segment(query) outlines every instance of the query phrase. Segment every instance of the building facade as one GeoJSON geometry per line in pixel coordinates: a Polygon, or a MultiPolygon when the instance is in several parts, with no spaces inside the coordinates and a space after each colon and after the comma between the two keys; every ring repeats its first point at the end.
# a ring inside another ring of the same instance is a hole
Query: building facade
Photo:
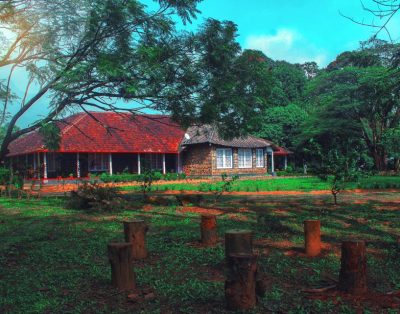
{"type": "Polygon", "coordinates": [[[46,148],[45,141],[38,131],[33,131],[16,140],[10,144],[8,157],[12,168],[19,173],[23,173],[26,179],[88,178],[90,174],[97,174],[105,172],[112,174],[126,172],[139,174],[146,168],[157,170],[163,173],[174,172],[183,172],[190,176],[211,176],[224,174],[233,175],[260,175],[274,171],[273,153],[277,146],[270,142],[262,139],[250,136],[228,140],[224,140],[219,137],[215,128],[207,125],[200,127],[192,127],[187,130],[183,130],[166,115],[133,115],[124,113],[106,112],[93,112],[89,114],[85,113],[78,113],[58,123],[61,137],[59,149],[52,151],[46,148]]]}

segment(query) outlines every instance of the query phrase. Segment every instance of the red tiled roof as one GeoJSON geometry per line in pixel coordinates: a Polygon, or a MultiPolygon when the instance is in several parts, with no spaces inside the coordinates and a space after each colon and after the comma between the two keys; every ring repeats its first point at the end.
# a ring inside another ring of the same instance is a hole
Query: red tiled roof
{"type": "Polygon", "coordinates": [[[292,154],[294,153],[282,147],[276,145],[275,147],[274,145],[274,155],[277,156],[286,156],[290,154],[292,154]]]}
{"type": "MultiPolygon", "coordinates": [[[[131,114],[124,113],[104,112],[91,112],[95,119],[86,113],[78,113],[64,120],[66,123],[59,123],[61,134],[61,140],[59,152],[71,152],[138,153],[178,153],[180,143],[185,133],[177,124],[171,121],[170,117],[162,115],[138,115],[133,117],[131,114]]],[[[9,147],[9,152],[8,156],[12,156],[42,151],[47,151],[44,145],[43,139],[37,130],[36,130],[12,142],[9,147]]]]}

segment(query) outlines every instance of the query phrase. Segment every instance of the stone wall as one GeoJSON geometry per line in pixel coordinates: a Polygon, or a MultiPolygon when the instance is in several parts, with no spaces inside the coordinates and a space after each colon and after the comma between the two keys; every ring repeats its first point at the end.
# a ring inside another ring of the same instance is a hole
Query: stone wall
{"type": "Polygon", "coordinates": [[[183,172],[188,176],[208,176],[212,175],[212,164],[211,153],[212,147],[208,144],[199,144],[197,145],[189,145],[186,149],[182,154],[182,158],[183,172]]]}

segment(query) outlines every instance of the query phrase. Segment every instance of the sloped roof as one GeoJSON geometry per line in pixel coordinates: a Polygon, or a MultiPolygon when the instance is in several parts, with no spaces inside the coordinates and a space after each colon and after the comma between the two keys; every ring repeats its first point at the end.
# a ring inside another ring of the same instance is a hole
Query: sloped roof
{"type": "MultiPolygon", "coordinates": [[[[103,112],[91,112],[95,119],[86,113],[78,113],[58,123],[61,133],[61,140],[59,152],[72,152],[137,153],[178,153],[178,149],[185,132],[167,116],[163,115],[139,115],[133,116],[127,113],[103,112]]],[[[10,144],[8,156],[12,156],[43,151],[47,151],[42,137],[37,130],[25,135],[17,139],[10,144]]]]}
{"type": "Polygon", "coordinates": [[[195,144],[208,143],[225,146],[231,147],[254,148],[261,148],[271,146],[270,142],[263,139],[252,136],[248,136],[230,139],[231,140],[225,140],[220,137],[217,131],[216,127],[209,125],[204,125],[202,126],[193,126],[189,128],[186,132],[188,136],[185,136],[182,142],[182,145],[191,145],[195,144]]]}

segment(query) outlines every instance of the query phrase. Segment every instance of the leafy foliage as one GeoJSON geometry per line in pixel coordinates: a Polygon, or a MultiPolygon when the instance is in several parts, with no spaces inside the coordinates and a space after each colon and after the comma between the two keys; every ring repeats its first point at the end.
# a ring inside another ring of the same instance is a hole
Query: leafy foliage
{"type": "Polygon", "coordinates": [[[125,201],[121,197],[117,188],[108,186],[102,186],[97,183],[85,183],[79,187],[77,191],[72,191],[66,203],[67,208],[76,209],[94,212],[108,212],[119,211],[123,210],[126,206],[125,201]]]}
{"type": "Polygon", "coordinates": [[[60,130],[58,126],[54,123],[50,122],[51,123],[44,124],[39,128],[39,132],[42,136],[43,137],[46,148],[50,150],[58,150],[60,145],[61,139],[60,130]]]}
{"type": "Polygon", "coordinates": [[[331,186],[331,192],[334,198],[335,205],[337,205],[337,194],[341,191],[345,189],[348,182],[354,182],[358,180],[359,172],[356,166],[356,162],[355,155],[344,155],[336,150],[333,150],[328,153],[326,157],[323,161],[324,166],[318,169],[317,171],[320,178],[326,181],[329,181],[331,186]]]}

